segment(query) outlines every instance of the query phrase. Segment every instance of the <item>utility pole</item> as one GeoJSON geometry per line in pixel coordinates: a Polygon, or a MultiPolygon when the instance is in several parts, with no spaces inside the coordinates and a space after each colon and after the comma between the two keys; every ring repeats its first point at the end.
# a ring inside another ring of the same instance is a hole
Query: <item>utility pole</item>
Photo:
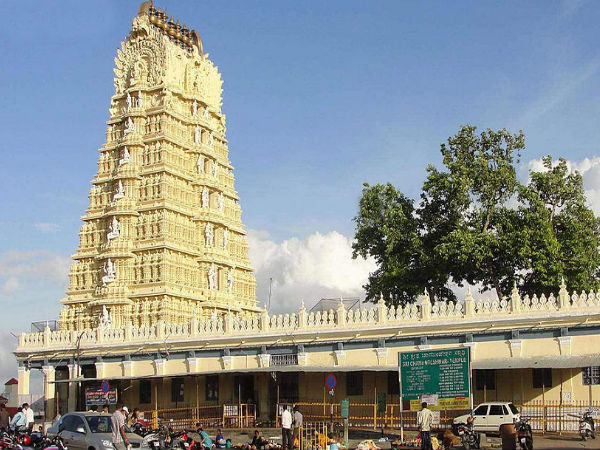
{"type": "Polygon", "coordinates": [[[270,277],[269,290],[268,305],[267,310],[270,311],[271,303],[272,285],[272,277],[270,277]]]}

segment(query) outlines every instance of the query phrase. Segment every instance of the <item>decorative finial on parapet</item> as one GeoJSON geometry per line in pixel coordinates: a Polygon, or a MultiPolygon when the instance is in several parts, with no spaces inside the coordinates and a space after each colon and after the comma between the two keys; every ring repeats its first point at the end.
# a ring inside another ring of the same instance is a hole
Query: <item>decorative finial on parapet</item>
{"type": "Polygon", "coordinates": [[[427,289],[425,289],[423,294],[422,303],[426,302],[430,303],[430,299],[429,295],[427,291],[427,289]]]}
{"type": "Polygon", "coordinates": [[[304,300],[302,298],[301,303],[300,310],[304,310],[306,309],[305,306],[304,300]]]}
{"type": "Polygon", "coordinates": [[[383,293],[380,293],[380,297],[378,303],[381,304],[385,304],[385,299],[384,301],[383,293]]]}
{"type": "Polygon", "coordinates": [[[564,276],[561,276],[561,282],[560,286],[561,290],[564,289],[566,289],[566,285],[565,283],[564,276]]]}

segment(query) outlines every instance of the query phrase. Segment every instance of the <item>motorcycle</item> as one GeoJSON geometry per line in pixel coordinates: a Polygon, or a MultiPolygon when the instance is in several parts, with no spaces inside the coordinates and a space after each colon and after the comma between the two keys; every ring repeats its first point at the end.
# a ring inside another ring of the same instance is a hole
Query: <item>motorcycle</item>
{"type": "Polygon", "coordinates": [[[588,410],[583,413],[579,418],[579,435],[584,442],[587,438],[592,437],[590,438],[595,439],[595,425],[592,413],[592,410],[588,410]]]}
{"type": "Polygon", "coordinates": [[[476,449],[480,449],[480,435],[473,430],[473,417],[469,416],[466,423],[461,423],[457,425],[457,432],[460,439],[465,450],[476,449]]]}
{"type": "Polygon", "coordinates": [[[519,421],[516,424],[517,439],[521,449],[526,450],[533,450],[533,440],[532,429],[528,419],[521,417],[519,421]]]}

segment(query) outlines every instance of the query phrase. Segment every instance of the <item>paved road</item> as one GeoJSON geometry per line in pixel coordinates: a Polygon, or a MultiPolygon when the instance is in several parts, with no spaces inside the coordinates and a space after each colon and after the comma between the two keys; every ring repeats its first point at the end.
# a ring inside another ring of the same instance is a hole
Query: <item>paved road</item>
{"type": "MultiPolygon", "coordinates": [[[[542,436],[538,435],[534,435],[534,450],[547,449],[600,449],[600,437],[595,440],[589,439],[583,443],[576,435],[546,435],[542,436]]],[[[501,440],[498,438],[488,438],[487,441],[488,445],[483,446],[482,448],[501,448],[501,440]]]]}

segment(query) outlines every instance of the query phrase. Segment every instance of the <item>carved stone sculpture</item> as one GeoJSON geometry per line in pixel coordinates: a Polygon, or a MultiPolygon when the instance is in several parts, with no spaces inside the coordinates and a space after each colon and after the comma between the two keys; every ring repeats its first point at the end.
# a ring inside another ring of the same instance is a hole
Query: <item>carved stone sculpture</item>
{"type": "Polygon", "coordinates": [[[121,159],[119,161],[118,165],[119,167],[130,162],[130,155],[126,145],[125,145],[121,159]]]}
{"type": "Polygon", "coordinates": [[[223,249],[226,250],[227,250],[229,242],[229,229],[227,228],[224,229],[223,240],[223,249]]]}
{"type": "Polygon", "coordinates": [[[197,100],[194,100],[192,107],[192,112],[193,116],[197,116],[198,112],[198,105],[197,100]]]}
{"type": "Polygon", "coordinates": [[[103,267],[104,273],[105,275],[102,277],[101,282],[102,280],[102,285],[105,286],[109,283],[114,281],[115,280],[116,272],[115,264],[112,262],[110,258],[109,258],[103,267]]]}
{"type": "Polygon", "coordinates": [[[231,268],[229,268],[227,279],[227,289],[230,294],[233,292],[234,279],[233,278],[233,269],[231,268]]]}
{"type": "Polygon", "coordinates": [[[220,213],[224,211],[224,197],[222,192],[220,192],[219,194],[218,201],[220,213]]]}
{"type": "Polygon", "coordinates": [[[204,118],[207,119],[210,117],[210,111],[208,106],[206,106],[204,110],[204,118]]]}
{"type": "Polygon", "coordinates": [[[212,169],[212,174],[214,178],[217,178],[218,174],[218,164],[216,160],[213,160],[212,169]]]}
{"type": "Polygon", "coordinates": [[[209,135],[209,140],[208,142],[211,147],[214,145],[214,138],[212,130],[209,135]]]}
{"type": "Polygon", "coordinates": [[[135,131],[135,125],[131,117],[130,116],[127,120],[126,125],[126,129],[125,127],[124,134],[125,136],[130,133],[134,131],[135,131]]]}
{"type": "Polygon", "coordinates": [[[209,195],[208,188],[205,186],[202,191],[202,208],[208,208],[209,206],[209,195]]]}
{"type": "Polygon", "coordinates": [[[131,110],[132,104],[132,100],[131,96],[129,92],[127,92],[126,97],[126,103],[128,111],[130,108],[131,110]]]}
{"type": "Polygon", "coordinates": [[[213,247],[214,245],[214,227],[212,223],[207,223],[205,229],[205,239],[206,247],[213,247]]]}
{"type": "Polygon", "coordinates": [[[196,163],[198,173],[204,173],[205,167],[205,157],[201,155],[200,155],[197,160],[197,165],[196,163]]]}
{"type": "Polygon", "coordinates": [[[201,128],[198,126],[196,126],[194,132],[194,143],[197,143],[195,144],[201,143],[201,128]]]}
{"type": "Polygon", "coordinates": [[[99,319],[99,323],[101,328],[110,328],[112,325],[112,319],[109,312],[104,304],[103,307],[102,314],[99,319]]]}
{"type": "Polygon", "coordinates": [[[209,289],[211,290],[215,290],[216,288],[216,268],[214,263],[212,263],[209,269],[208,274],[209,289]]]}
{"type": "Polygon", "coordinates": [[[138,108],[142,108],[143,107],[143,103],[142,90],[138,91],[138,95],[137,106],[138,108]]]}
{"type": "Polygon", "coordinates": [[[117,200],[124,197],[125,195],[125,190],[124,185],[123,185],[121,180],[120,179],[118,180],[117,189],[115,193],[114,192],[113,201],[116,200],[117,200]]]}
{"type": "Polygon", "coordinates": [[[111,239],[116,239],[120,234],[120,223],[115,215],[113,217],[112,221],[109,225],[107,236],[107,240],[110,244],[111,239]]]}

